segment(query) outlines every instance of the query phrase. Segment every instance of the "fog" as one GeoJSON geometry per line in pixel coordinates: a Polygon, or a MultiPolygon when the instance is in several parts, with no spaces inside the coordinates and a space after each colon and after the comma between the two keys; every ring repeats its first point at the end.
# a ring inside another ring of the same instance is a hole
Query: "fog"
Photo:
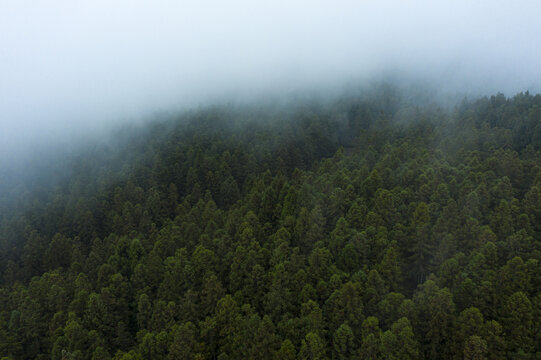
{"type": "Polygon", "coordinates": [[[121,122],[138,122],[157,111],[170,111],[224,101],[239,101],[311,91],[346,88],[350,85],[388,78],[431,84],[441,94],[479,95],[503,92],[508,95],[527,90],[537,93],[541,87],[541,28],[539,21],[541,1],[293,1],[76,1],[3,0],[0,4],[0,164],[17,159],[22,154],[79,140],[89,134],[100,135],[121,122]]]}

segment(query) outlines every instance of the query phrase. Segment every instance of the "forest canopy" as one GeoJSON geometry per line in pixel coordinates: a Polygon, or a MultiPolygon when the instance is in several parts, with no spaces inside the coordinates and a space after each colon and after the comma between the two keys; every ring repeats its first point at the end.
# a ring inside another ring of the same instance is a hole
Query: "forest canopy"
{"type": "Polygon", "coordinates": [[[285,106],[253,105],[208,107],[171,116],[140,127],[122,129],[113,139],[47,163],[48,167],[23,180],[3,183],[0,198],[0,355],[7,359],[410,359],[539,359],[541,350],[541,95],[521,93],[509,98],[501,94],[460,103],[452,109],[412,102],[392,87],[383,87],[377,95],[344,97],[331,101],[303,101],[285,106]]]}

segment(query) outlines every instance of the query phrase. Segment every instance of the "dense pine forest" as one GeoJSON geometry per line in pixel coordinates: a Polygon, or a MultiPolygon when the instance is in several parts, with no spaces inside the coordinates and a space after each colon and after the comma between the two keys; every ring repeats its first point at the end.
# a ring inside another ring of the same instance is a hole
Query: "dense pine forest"
{"type": "Polygon", "coordinates": [[[541,95],[521,93],[507,99],[503,94],[464,101],[451,108],[411,101],[393,87],[383,87],[376,95],[341,97],[332,101],[304,100],[289,105],[224,105],[166,115],[150,124],[120,129],[112,138],[49,162],[38,172],[19,181],[5,182],[0,195],[0,354],[3,359],[285,359],[541,359],[541,95]]]}

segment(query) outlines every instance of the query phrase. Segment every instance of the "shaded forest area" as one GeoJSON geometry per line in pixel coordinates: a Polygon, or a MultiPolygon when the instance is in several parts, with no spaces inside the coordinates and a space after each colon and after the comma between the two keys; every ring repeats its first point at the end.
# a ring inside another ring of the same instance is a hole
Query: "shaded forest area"
{"type": "Polygon", "coordinates": [[[409,103],[396,91],[388,87],[376,96],[344,98],[325,104],[314,100],[284,107],[230,106],[209,107],[117,133],[116,144],[104,144],[72,156],[62,176],[51,171],[41,175],[49,181],[26,181],[5,190],[0,212],[0,353],[6,359],[404,359],[540,359],[541,350],[541,96],[522,93],[510,98],[500,95],[463,102],[452,110],[409,103]]]}

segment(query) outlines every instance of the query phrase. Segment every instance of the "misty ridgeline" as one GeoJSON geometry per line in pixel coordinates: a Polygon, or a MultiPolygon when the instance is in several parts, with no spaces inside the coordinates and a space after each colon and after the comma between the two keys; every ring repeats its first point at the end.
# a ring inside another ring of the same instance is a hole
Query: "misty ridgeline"
{"type": "Polygon", "coordinates": [[[537,359],[541,354],[541,95],[521,93],[509,98],[499,94],[442,106],[410,96],[392,86],[382,86],[377,92],[275,103],[209,106],[164,116],[140,126],[122,127],[109,137],[40,157],[1,173],[0,197],[0,355],[5,359],[537,359]]]}

